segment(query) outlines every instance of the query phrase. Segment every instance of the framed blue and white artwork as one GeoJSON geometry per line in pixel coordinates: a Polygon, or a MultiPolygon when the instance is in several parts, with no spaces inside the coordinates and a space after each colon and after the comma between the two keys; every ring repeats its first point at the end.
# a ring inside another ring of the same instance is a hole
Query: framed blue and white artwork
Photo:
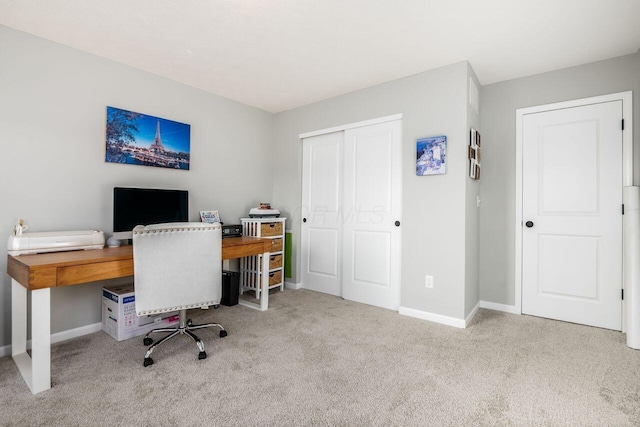
{"type": "Polygon", "coordinates": [[[190,164],[190,125],[165,119],[108,106],[106,121],[106,143],[105,162],[150,166],[182,170],[189,170],[190,164]]]}
{"type": "Polygon", "coordinates": [[[418,139],[416,145],[416,175],[419,176],[446,174],[446,154],[447,136],[437,136],[418,139]]]}

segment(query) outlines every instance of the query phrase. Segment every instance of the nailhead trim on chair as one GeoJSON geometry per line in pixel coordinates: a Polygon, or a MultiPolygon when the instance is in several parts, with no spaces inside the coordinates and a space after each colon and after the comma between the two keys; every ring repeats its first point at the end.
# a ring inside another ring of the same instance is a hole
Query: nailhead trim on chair
{"type": "Polygon", "coordinates": [[[169,307],[165,309],[159,310],[148,310],[137,313],[139,315],[149,315],[162,313],[170,311],[177,311],[185,309],[199,308],[217,305],[221,302],[218,302],[211,301],[203,303],[186,305],[173,307],[169,307]]]}
{"type": "Polygon", "coordinates": [[[209,231],[213,231],[217,228],[205,227],[190,227],[188,228],[171,228],[163,229],[147,230],[143,230],[133,231],[134,234],[145,234],[165,232],[174,232],[191,231],[200,230],[209,231]]]}

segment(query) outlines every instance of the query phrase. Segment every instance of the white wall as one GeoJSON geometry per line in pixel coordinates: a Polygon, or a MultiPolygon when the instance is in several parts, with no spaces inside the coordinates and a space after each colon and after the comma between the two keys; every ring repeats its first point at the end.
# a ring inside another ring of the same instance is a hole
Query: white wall
{"type": "MultiPolygon", "coordinates": [[[[197,221],[199,209],[218,209],[225,223],[235,223],[260,201],[269,200],[272,193],[271,137],[273,129],[273,115],[175,82],[4,27],[0,26],[0,201],[0,236],[8,237],[12,227],[19,218],[24,218],[31,231],[86,229],[100,229],[110,234],[112,230],[112,187],[131,186],[186,189],[190,191],[190,218],[197,221]],[[104,162],[106,109],[108,105],[191,124],[191,171],[183,171],[128,165],[108,164],[104,162]]],[[[95,283],[52,290],[52,333],[101,322],[101,283],[95,283]]],[[[0,269],[0,347],[10,344],[10,279],[6,274],[6,250],[3,245],[0,269]]]]}
{"type": "Polygon", "coordinates": [[[482,202],[480,218],[480,300],[509,305],[515,305],[515,270],[514,266],[515,250],[515,109],[632,90],[634,99],[634,151],[635,165],[634,178],[636,185],[640,182],[640,68],[640,53],[485,86],[481,90],[482,167],[482,177],[480,187],[482,202]]]}
{"type": "Polygon", "coordinates": [[[298,134],[399,113],[403,113],[403,200],[401,306],[426,312],[462,319],[465,312],[465,187],[467,179],[467,103],[468,65],[466,61],[456,64],[389,82],[275,115],[275,167],[273,204],[284,211],[289,220],[287,227],[293,230],[294,280],[299,281],[298,263],[300,236],[300,215],[302,147],[298,134]],[[415,175],[416,141],[419,137],[446,135],[448,139],[447,173],[443,175],[419,177],[415,175]],[[434,289],[425,289],[425,274],[434,275],[434,289]]]}

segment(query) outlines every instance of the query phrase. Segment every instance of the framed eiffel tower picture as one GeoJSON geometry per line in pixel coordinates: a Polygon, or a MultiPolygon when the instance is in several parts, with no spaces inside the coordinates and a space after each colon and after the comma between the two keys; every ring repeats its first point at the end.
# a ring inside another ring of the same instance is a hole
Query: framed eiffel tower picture
{"type": "Polygon", "coordinates": [[[153,116],[108,106],[106,116],[106,139],[105,162],[149,166],[183,170],[189,170],[190,162],[190,125],[153,116]]]}

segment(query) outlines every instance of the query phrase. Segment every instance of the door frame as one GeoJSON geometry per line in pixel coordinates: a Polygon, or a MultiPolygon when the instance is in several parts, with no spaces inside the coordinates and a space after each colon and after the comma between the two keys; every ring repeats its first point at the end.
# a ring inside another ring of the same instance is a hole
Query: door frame
{"type": "Polygon", "coordinates": [[[403,119],[403,113],[391,115],[377,118],[338,126],[299,134],[299,136],[301,143],[304,138],[343,131],[350,129],[361,127],[392,121],[399,120],[403,119]]]}
{"type": "MultiPolygon", "coordinates": [[[[523,160],[522,156],[523,132],[523,120],[525,115],[543,112],[570,108],[615,101],[622,101],[622,118],[624,122],[622,156],[623,187],[633,185],[633,134],[632,91],[628,91],[611,94],[524,108],[516,109],[516,174],[515,221],[514,225],[515,235],[515,281],[514,285],[515,305],[516,314],[522,314],[522,255],[523,211],[522,207],[523,201],[523,160]]],[[[622,299],[622,332],[626,331],[625,318],[625,305],[622,299]]],[[[622,262],[625,256],[623,247],[622,262]]],[[[625,283],[621,283],[622,288],[625,283]]]]}

